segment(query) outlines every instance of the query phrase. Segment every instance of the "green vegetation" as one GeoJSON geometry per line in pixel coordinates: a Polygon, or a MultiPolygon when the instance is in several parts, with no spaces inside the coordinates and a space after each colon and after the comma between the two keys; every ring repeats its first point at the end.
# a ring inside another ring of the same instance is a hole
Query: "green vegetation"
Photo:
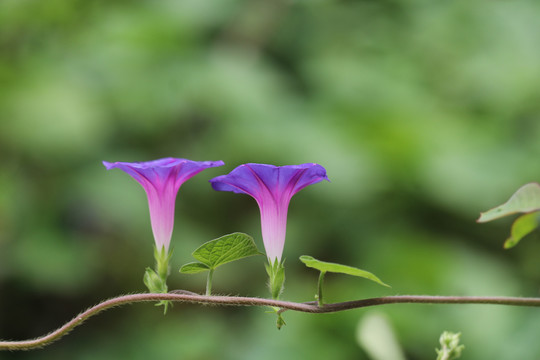
{"type": "MultiPolygon", "coordinates": [[[[204,274],[189,276],[177,273],[194,249],[210,239],[237,231],[251,234],[261,249],[259,210],[251,198],[214,192],[206,181],[248,161],[281,165],[316,162],[326,167],[331,184],[301,191],[289,208],[286,249],[287,279],[282,299],[310,302],[315,284],[314,272],[297,260],[300,254],[370,270],[393,287],[389,289],[353,277],[326,274],[325,302],[397,294],[537,296],[540,282],[540,237],[536,231],[511,251],[501,248],[513,219],[477,225],[479,212],[503,203],[523,184],[540,179],[540,21],[540,3],[532,0],[501,1],[347,0],[244,1],[1,0],[0,9],[0,339],[25,339],[42,335],[98,301],[124,293],[144,292],[143,269],[152,263],[152,236],[146,200],[140,185],[120,173],[107,173],[100,161],[143,161],[169,156],[198,160],[223,159],[226,166],[205,171],[182,186],[177,204],[168,287],[204,293],[204,274]]],[[[165,316],[151,304],[142,304],[107,312],[74,331],[66,339],[42,350],[15,354],[19,359],[256,359],[363,359],[369,359],[354,334],[365,313],[362,309],[331,315],[286,313],[287,326],[277,332],[273,318],[260,309],[200,307],[177,304],[165,316]]],[[[433,360],[434,341],[446,328],[460,331],[466,339],[466,359],[539,359],[540,313],[535,309],[472,305],[391,305],[378,308],[392,326],[407,359],[433,360]]],[[[268,297],[263,257],[255,256],[225,266],[215,273],[212,292],[268,297]]]]}

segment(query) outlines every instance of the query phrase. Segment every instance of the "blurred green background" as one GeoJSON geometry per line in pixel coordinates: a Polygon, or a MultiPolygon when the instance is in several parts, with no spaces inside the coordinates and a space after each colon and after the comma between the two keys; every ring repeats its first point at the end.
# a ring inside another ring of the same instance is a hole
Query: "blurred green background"
{"type": "MultiPolygon", "coordinates": [[[[258,206],[249,196],[214,192],[206,181],[248,161],[280,165],[316,162],[326,167],[331,181],[310,186],[295,196],[291,203],[285,252],[287,272],[285,300],[312,301],[318,275],[297,261],[301,254],[360,267],[377,274],[392,290],[357,278],[327,275],[328,302],[397,294],[539,296],[540,280],[540,235],[532,234],[516,248],[505,252],[501,246],[509,231],[511,219],[480,225],[474,222],[480,212],[503,202],[523,183],[540,180],[540,2],[535,1],[315,0],[153,0],[0,0],[0,339],[25,339],[45,334],[93,304],[120,294],[144,291],[143,268],[152,265],[152,238],[143,188],[121,171],[106,171],[100,161],[144,161],[169,156],[200,160],[225,160],[226,166],[207,170],[185,183],[178,195],[170,287],[203,292],[205,277],[180,275],[178,269],[200,243],[237,230],[253,234],[261,248],[258,206]]],[[[277,332],[274,317],[261,308],[223,308],[176,304],[167,316],[150,304],[134,304],[103,313],[58,342],[42,350],[23,353],[0,353],[2,359],[353,359],[390,360],[371,357],[359,340],[363,319],[376,313],[385,318],[408,359],[434,359],[438,336],[444,330],[461,331],[466,348],[463,359],[539,359],[540,312],[536,309],[467,305],[392,305],[328,315],[285,313],[286,327],[277,332]]],[[[218,293],[267,296],[263,256],[224,266],[215,275],[214,288],[218,293]]],[[[377,329],[367,329],[376,339],[377,329]]]]}

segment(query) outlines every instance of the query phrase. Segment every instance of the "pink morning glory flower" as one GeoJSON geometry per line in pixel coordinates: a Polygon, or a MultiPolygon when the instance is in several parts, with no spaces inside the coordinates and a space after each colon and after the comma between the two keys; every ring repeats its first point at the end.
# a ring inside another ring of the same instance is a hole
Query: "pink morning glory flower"
{"type": "Polygon", "coordinates": [[[248,163],[239,166],[226,175],[219,176],[210,180],[214,190],[248,194],[255,199],[260,209],[262,234],[265,250],[270,263],[281,262],[285,239],[288,207],[292,196],[307,186],[328,179],[325,168],[318,164],[310,163],[298,165],[282,166],[248,163]]]}
{"type": "Polygon", "coordinates": [[[152,161],[128,163],[129,162],[118,162],[110,163],[103,160],[103,163],[107,169],[119,168],[130,175],[143,186],[148,198],[149,207],[152,229],[157,249],[160,251],[163,249],[168,253],[174,222],[174,216],[175,202],[178,190],[183,183],[205,169],[224,165],[223,161],[206,161],[200,162],[183,159],[173,158],[165,158],[152,161]]]}

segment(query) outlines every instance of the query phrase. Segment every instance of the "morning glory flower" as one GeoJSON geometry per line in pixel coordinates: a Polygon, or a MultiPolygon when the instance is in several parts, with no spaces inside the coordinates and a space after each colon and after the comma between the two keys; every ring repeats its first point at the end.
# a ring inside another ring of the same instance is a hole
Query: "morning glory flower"
{"type": "MultiPolygon", "coordinates": [[[[183,183],[205,169],[224,165],[223,161],[208,161],[200,162],[183,159],[171,158],[164,158],[152,161],[131,163],[123,162],[108,163],[110,162],[102,161],[107,169],[119,168],[131,176],[142,185],[147,195],[152,229],[156,246],[154,253],[156,264],[156,270],[147,267],[144,275],[143,281],[151,293],[168,293],[168,288],[166,282],[169,271],[169,261],[172,253],[168,252],[173,229],[175,204],[177,193],[183,183]]],[[[170,301],[162,301],[157,305],[163,305],[165,314],[170,301]]]]}
{"type": "Polygon", "coordinates": [[[173,158],[164,158],[162,159],[145,162],[136,162],[132,163],[124,162],[116,162],[112,163],[104,161],[102,162],[108,170],[115,168],[120,169],[127,173],[143,186],[148,198],[152,230],[154,236],[156,247],[160,252],[163,248],[168,252],[173,229],[175,204],[177,193],[181,185],[189,179],[207,168],[215,167],[224,165],[223,161],[206,161],[200,162],[183,159],[173,158]]]}
{"type": "Polygon", "coordinates": [[[281,262],[285,239],[288,207],[292,196],[307,186],[324,180],[328,180],[325,168],[318,164],[310,163],[298,165],[282,166],[248,163],[239,166],[226,175],[219,176],[210,180],[213,188],[218,191],[231,191],[237,193],[242,193],[252,196],[256,201],[260,209],[262,236],[267,256],[270,263],[281,262]]]}
{"type": "MultiPolygon", "coordinates": [[[[250,195],[255,199],[260,209],[261,219],[261,225],[263,241],[269,263],[266,267],[269,278],[268,286],[273,299],[278,299],[283,290],[285,278],[284,267],[281,261],[285,240],[288,206],[293,195],[307,186],[324,180],[328,180],[325,169],[320,165],[311,163],[287,166],[278,166],[250,163],[239,166],[229,173],[210,180],[213,188],[218,191],[230,191],[250,195]]],[[[278,313],[278,324],[283,320],[278,313]]]]}

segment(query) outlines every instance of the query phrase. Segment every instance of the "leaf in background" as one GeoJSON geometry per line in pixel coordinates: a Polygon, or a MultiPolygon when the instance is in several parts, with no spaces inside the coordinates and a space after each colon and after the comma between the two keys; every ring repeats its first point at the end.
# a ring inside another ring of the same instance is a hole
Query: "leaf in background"
{"type": "Polygon", "coordinates": [[[539,224],[540,214],[539,210],[531,213],[525,214],[517,218],[512,225],[510,237],[505,241],[504,246],[505,249],[508,249],[517,245],[520,240],[527,235],[537,228],[539,224]]]}
{"type": "Polygon", "coordinates": [[[371,360],[405,360],[406,358],[400,345],[395,332],[391,323],[387,316],[381,312],[375,311],[370,311],[363,316],[357,325],[356,338],[358,343],[366,352],[371,360]]]}
{"type": "Polygon", "coordinates": [[[180,273],[189,274],[194,274],[206,271],[209,271],[210,269],[207,265],[200,263],[196,262],[192,262],[184,265],[180,268],[180,273]]]}
{"type": "Polygon", "coordinates": [[[383,286],[390,287],[373,274],[369,272],[353,267],[335,263],[325,262],[316,259],[310,256],[302,255],[304,256],[300,256],[300,260],[308,267],[316,269],[322,272],[329,272],[346,274],[354,276],[361,277],[371,280],[378,283],[383,286]]]}
{"type": "Polygon", "coordinates": [[[523,212],[525,213],[534,211],[540,209],[540,184],[533,182],[524,185],[515,192],[506,203],[482,213],[477,222],[481,223],[486,222],[519,212],[523,212]]]}

